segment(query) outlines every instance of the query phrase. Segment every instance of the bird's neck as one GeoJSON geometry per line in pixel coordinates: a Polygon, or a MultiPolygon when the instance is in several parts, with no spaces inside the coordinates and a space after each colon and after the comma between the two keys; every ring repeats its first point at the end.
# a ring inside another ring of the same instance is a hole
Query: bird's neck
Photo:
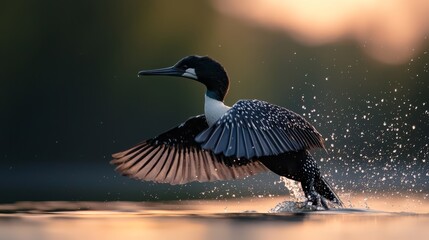
{"type": "Polygon", "coordinates": [[[231,107],[224,105],[223,101],[210,97],[210,94],[206,93],[205,96],[205,104],[204,109],[207,122],[209,126],[211,126],[215,124],[217,120],[219,120],[230,108],[231,107]]]}

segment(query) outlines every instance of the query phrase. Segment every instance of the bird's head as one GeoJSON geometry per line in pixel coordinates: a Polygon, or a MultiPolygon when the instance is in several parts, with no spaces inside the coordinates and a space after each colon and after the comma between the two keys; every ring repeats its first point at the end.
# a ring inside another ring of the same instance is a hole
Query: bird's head
{"type": "Polygon", "coordinates": [[[229,84],[229,80],[226,72],[220,64],[214,60],[206,56],[187,56],[179,61],[171,67],[164,68],[151,70],[143,70],[138,73],[138,76],[151,75],[160,75],[175,76],[187,78],[192,79],[204,84],[207,89],[207,95],[212,98],[222,102],[228,90],[229,84]]]}

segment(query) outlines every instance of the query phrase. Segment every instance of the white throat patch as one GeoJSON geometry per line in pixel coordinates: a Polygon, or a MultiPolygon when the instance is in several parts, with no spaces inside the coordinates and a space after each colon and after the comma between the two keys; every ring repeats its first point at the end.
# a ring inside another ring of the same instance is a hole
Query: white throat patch
{"type": "Polygon", "coordinates": [[[194,79],[198,79],[194,68],[187,68],[185,72],[185,73],[182,74],[183,77],[188,77],[194,79]]]}
{"type": "Polygon", "coordinates": [[[205,104],[204,109],[207,122],[209,126],[211,126],[215,124],[230,108],[230,107],[225,105],[222,101],[219,101],[209,97],[210,96],[205,95],[205,104]]]}

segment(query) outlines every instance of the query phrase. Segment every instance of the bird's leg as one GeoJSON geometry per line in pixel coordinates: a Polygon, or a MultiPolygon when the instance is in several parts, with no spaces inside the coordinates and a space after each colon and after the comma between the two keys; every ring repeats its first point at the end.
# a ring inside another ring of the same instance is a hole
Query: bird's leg
{"type": "Polygon", "coordinates": [[[301,182],[302,188],[308,200],[307,199],[306,205],[312,207],[314,206],[317,210],[318,207],[322,207],[325,211],[329,209],[328,205],[326,201],[320,194],[315,191],[314,184],[314,178],[311,178],[301,182]]]}

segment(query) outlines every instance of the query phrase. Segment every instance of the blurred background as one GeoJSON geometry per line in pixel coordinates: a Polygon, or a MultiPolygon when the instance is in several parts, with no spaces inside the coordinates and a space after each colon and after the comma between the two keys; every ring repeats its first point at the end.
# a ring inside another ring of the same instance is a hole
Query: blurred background
{"type": "Polygon", "coordinates": [[[192,81],[175,78],[136,78],[138,70],[170,66],[184,56],[194,54],[211,56],[223,64],[232,80],[226,103],[230,105],[243,98],[257,98],[286,107],[306,117],[325,136],[328,152],[314,151],[323,172],[342,194],[355,193],[386,197],[393,195],[408,196],[418,194],[424,200],[428,198],[429,166],[429,102],[429,2],[425,0],[398,0],[385,2],[376,0],[278,1],[255,0],[243,2],[238,0],[188,1],[147,0],[105,1],[45,1],[11,1],[3,3],[0,12],[0,67],[0,202],[35,200],[131,200],[135,201],[204,198],[237,198],[251,196],[263,197],[287,194],[287,190],[276,175],[268,173],[237,181],[209,183],[194,183],[183,186],[174,186],[135,181],[119,175],[109,163],[112,154],[178,125],[189,117],[203,113],[204,87],[192,81]]]}

